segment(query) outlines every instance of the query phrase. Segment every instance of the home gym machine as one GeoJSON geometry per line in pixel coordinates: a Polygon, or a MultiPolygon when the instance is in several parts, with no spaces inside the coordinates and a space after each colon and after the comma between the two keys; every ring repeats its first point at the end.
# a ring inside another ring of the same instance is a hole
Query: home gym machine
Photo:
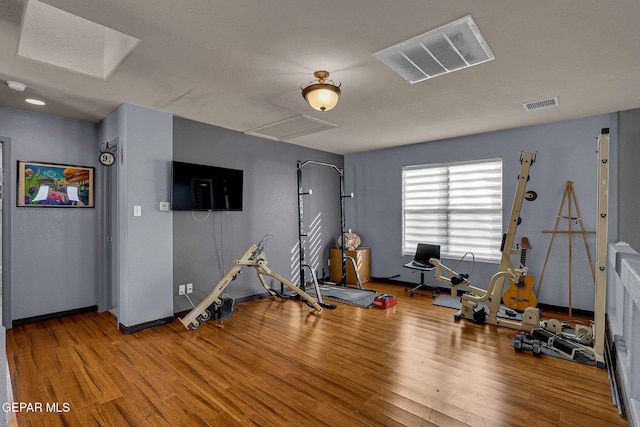
{"type": "MultiPolygon", "coordinates": [[[[329,308],[337,308],[332,304],[327,304],[323,302],[317,285],[317,278],[311,266],[306,263],[304,247],[307,234],[304,229],[304,196],[311,195],[313,191],[310,189],[305,192],[302,187],[302,172],[304,167],[311,164],[333,168],[339,174],[340,190],[340,233],[341,239],[344,239],[345,227],[345,207],[344,202],[346,198],[352,198],[354,193],[345,194],[344,185],[344,170],[332,164],[310,160],[297,162],[298,203],[299,256],[300,286],[303,290],[306,284],[305,277],[305,268],[308,268],[311,273],[314,284],[317,290],[319,303],[329,308]]],[[[339,285],[346,286],[346,263],[348,259],[351,262],[356,275],[359,288],[363,289],[356,262],[353,258],[345,254],[344,243],[341,247],[342,276],[339,285]]]]}
{"type": "Polygon", "coordinates": [[[511,261],[511,255],[520,254],[520,249],[513,249],[516,230],[521,221],[520,214],[523,200],[534,201],[538,195],[533,191],[527,191],[526,186],[529,179],[529,173],[531,166],[535,161],[536,153],[526,152],[520,155],[521,167],[507,232],[503,237],[501,261],[497,273],[491,278],[487,291],[471,285],[467,274],[460,274],[445,266],[438,259],[430,259],[431,264],[435,266],[435,279],[451,285],[451,296],[456,297],[459,289],[464,292],[461,298],[461,310],[453,317],[457,320],[464,318],[473,320],[479,323],[488,323],[517,329],[524,328],[531,329],[539,325],[540,312],[538,308],[530,307],[525,308],[522,322],[498,317],[505,280],[509,278],[517,283],[520,277],[527,274],[527,268],[520,265],[516,268],[511,261]],[[488,308],[488,312],[479,304],[484,302],[488,308]]]}
{"type": "Polygon", "coordinates": [[[269,287],[263,276],[269,276],[274,278],[294,291],[298,297],[306,302],[306,304],[315,309],[313,313],[320,314],[323,310],[320,304],[301,289],[268,268],[268,263],[264,249],[264,240],[257,244],[252,244],[240,259],[234,260],[234,265],[213,289],[211,293],[184,317],[179,319],[182,324],[188,329],[198,329],[201,325],[203,321],[211,320],[211,313],[209,308],[213,303],[217,306],[223,305],[220,296],[228,285],[240,274],[245,266],[249,266],[255,268],[259,279],[263,287],[273,296],[284,298],[289,298],[269,287]]]}
{"type": "Polygon", "coordinates": [[[459,289],[466,293],[461,296],[461,310],[453,317],[457,320],[466,318],[474,321],[530,331],[527,336],[519,335],[514,336],[513,345],[515,350],[530,349],[537,355],[544,351],[559,354],[564,358],[605,368],[605,334],[606,285],[609,166],[609,128],[601,131],[597,144],[598,164],[597,177],[598,181],[597,220],[596,239],[597,243],[594,320],[590,326],[577,324],[573,326],[555,319],[541,321],[539,308],[527,307],[523,314],[523,320],[519,322],[498,317],[504,281],[507,277],[515,281],[527,273],[527,268],[523,266],[515,269],[510,260],[511,255],[520,253],[520,250],[513,250],[515,231],[520,221],[520,212],[523,200],[535,200],[537,196],[535,192],[526,192],[526,184],[529,178],[529,170],[535,159],[535,153],[524,153],[521,157],[522,168],[518,180],[508,231],[504,237],[501,262],[498,271],[492,278],[486,291],[471,285],[468,274],[456,272],[440,263],[438,259],[431,259],[431,263],[436,267],[435,275],[437,280],[451,284],[451,296],[456,297],[459,289]],[[485,302],[489,309],[489,314],[479,307],[480,302],[485,302]]]}
{"type": "MultiPolygon", "coordinates": [[[[594,320],[588,325],[576,324],[572,325],[568,322],[561,322],[555,319],[540,322],[539,327],[532,330],[529,336],[516,336],[513,343],[514,349],[518,350],[526,345],[536,341],[542,343],[542,350],[551,351],[567,359],[573,360],[603,368],[608,366],[607,360],[611,357],[606,344],[606,291],[607,269],[608,215],[609,165],[609,149],[610,137],[608,128],[603,128],[597,140],[597,189],[596,260],[594,320]]],[[[614,375],[610,369],[608,376],[612,379],[614,375]]],[[[616,396],[613,401],[619,407],[619,401],[615,402],[616,396]]]]}

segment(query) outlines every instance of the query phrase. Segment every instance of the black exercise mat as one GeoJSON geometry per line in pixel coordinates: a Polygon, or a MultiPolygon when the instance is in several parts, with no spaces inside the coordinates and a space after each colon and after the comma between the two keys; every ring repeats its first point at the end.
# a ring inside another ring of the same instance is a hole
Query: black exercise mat
{"type": "MultiPolygon", "coordinates": [[[[377,294],[375,290],[370,290],[354,288],[346,286],[320,285],[319,287],[322,298],[338,301],[344,303],[358,306],[368,308],[373,306],[373,302],[377,294]]],[[[314,288],[310,288],[306,292],[311,295],[315,295],[316,293],[314,288]]]]}

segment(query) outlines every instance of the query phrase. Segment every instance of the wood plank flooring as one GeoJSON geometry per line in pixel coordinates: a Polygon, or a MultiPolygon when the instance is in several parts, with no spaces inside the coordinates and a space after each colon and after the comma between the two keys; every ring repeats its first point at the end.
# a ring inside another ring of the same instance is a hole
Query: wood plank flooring
{"type": "Polygon", "coordinates": [[[325,426],[627,426],[612,402],[606,370],[546,356],[535,357],[529,352],[516,353],[510,345],[512,329],[452,320],[455,310],[432,305],[430,293],[418,293],[412,298],[399,286],[369,283],[365,287],[398,296],[398,304],[388,309],[368,309],[337,303],[338,308],[315,316],[307,305],[298,301],[267,298],[238,305],[229,319],[207,322],[198,330],[188,331],[178,322],[126,336],[117,330],[115,317],[109,313],[91,313],[7,330],[7,350],[15,403],[58,403],[60,412],[17,412],[19,426],[246,426],[325,426]]]}

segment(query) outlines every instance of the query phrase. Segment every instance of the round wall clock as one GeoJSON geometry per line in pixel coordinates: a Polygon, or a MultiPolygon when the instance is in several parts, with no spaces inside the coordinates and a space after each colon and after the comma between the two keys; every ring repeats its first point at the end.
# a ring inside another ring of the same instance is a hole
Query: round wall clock
{"type": "Polygon", "coordinates": [[[100,152],[99,157],[99,163],[105,166],[110,166],[114,164],[116,159],[114,153],[110,151],[104,150],[100,152]]]}

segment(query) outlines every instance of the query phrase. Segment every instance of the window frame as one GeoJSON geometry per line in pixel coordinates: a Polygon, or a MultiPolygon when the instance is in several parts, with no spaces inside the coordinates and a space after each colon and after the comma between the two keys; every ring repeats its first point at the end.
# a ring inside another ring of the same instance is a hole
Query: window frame
{"type": "Polygon", "coordinates": [[[473,253],[476,261],[499,263],[501,258],[500,247],[503,235],[504,193],[503,183],[504,165],[502,156],[462,161],[403,166],[401,180],[402,204],[402,255],[414,255],[416,246],[420,242],[441,245],[441,256],[449,258],[461,258],[467,252],[473,253]],[[433,231],[426,231],[420,235],[421,222],[428,225],[433,231]],[[477,218],[478,209],[488,214],[483,218],[477,218]],[[485,187],[473,185],[485,183],[485,187]],[[472,234],[464,237],[465,231],[472,234]],[[440,197],[436,194],[445,192],[440,197]],[[420,199],[421,191],[424,195],[420,199]]]}

